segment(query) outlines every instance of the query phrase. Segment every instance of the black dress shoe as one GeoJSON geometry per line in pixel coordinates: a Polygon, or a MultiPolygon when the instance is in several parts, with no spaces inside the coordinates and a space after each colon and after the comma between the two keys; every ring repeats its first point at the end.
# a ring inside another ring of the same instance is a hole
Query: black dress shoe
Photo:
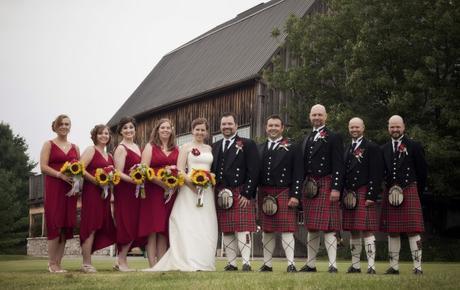
{"type": "Polygon", "coordinates": [[[415,268],[413,270],[413,274],[416,275],[423,275],[423,271],[419,269],[415,268]]]}
{"type": "Polygon", "coordinates": [[[368,274],[376,274],[376,270],[373,268],[368,268],[367,273],[368,274]]]}
{"type": "Polygon", "coordinates": [[[247,272],[252,271],[251,266],[248,264],[243,264],[242,270],[243,272],[247,272]]]}
{"type": "Polygon", "coordinates": [[[347,273],[361,273],[361,269],[354,268],[353,266],[350,266],[347,271],[347,273]]]}
{"type": "MultiPolygon", "coordinates": [[[[259,270],[261,272],[272,272],[273,270],[273,268],[268,266],[264,264],[259,270]]],[[[244,270],[244,265],[243,268],[244,270]]]]}
{"type": "Polygon", "coordinates": [[[388,268],[386,272],[385,273],[385,274],[394,275],[399,275],[399,270],[395,270],[395,269],[391,267],[389,268],[388,268]]]}
{"type": "Polygon", "coordinates": [[[238,271],[238,268],[237,267],[230,264],[228,264],[224,267],[224,271],[238,271]]]}
{"type": "Polygon", "coordinates": [[[286,271],[289,273],[293,273],[297,272],[297,271],[296,267],[292,264],[288,266],[286,271]]]}
{"type": "Polygon", "coordinates": [[[317,272],[317,271],[316,267],[309,267],[308,265],[304,265],[299,271],[300,272],[317,272]]]}
{"type": "Polygon", "coordinates": [[[328,270],[329,273],[338,273],[338,269],[332,266],[330,266],[328,270]]]}

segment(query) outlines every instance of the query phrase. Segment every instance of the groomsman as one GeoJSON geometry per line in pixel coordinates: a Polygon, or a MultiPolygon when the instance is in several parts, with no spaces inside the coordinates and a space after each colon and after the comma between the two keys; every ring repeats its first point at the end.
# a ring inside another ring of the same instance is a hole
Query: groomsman
{"type": "Polygon", "coordinates": [[[343,222],[342,226],[344,231],[351,231],[351,236],[350,245],[352,257],[352,264],[346,273],[361,273],[360,260],[362,249],[361,233],[364,239],[365,249],[368,261],[367,274],[375,274],[375,252],[376,252],[374,232],[378,231],[376,202],[383,177],[383,158],[379,147],[374,143],[367,139],[363,136],[365,128],[363,120],[359,118],[352,118],[349,122],[348,128],[352,141],[348,149],[345,153],[345,164],[346,168],[344,182],[344,190],[342,194],[343,214],[343,222]]]}
{"type": "Polygon", "coordinates": [[[300,167],[304,168],[304,177],[305,175],[303,206],[305,213],[305,224],[308,231],[307,241],[308,245],[308,257],[306,265],[299,271],[306,272],[316,272],[316,258],[320,243],[320,231],[324,232],[325,245],[329,259],[329,267],[328,272],[333,273],[337,272],[336,254],[337,252],[337,243],[336,232],[341,230],[341,214],[339,202],[340,194],[342,187],[344,171],[344,163],[343,158],[344,152],[342,138],[337,134],[333,132],[326,127],[327,114],[324,105],[317,104],[312,107],[309,116],[313,129],[311,133],[305,137],[299,148],[296,160],[301,163],[300,167]]]}
{"type": "Polygon", "coordinates": [[[402,117],[395,115],[388,120],[388,130],[391,137],[390,141],[382,146],[384,156],[386,189],[383,194],[382,207],[380,230],[389,234],[388,240],[389,248],[390,267],[385,274],[399,274],[399,254],[401,246],[400,233],[407,233],[408,237],[414,265],[413,273],[419,275],[423,273],[421,265],[422,253],[422,246],[420,233],[424,232],[424,227],[423,216],[419,196],[424,191],[427,178],[427,166],[424,155],[424,150],[420,143],[410,139],[404,135],[405,125],[402,117]]]}
{"type": "Polygon", "coordinates": [[[224,138],[213,144],[212,149],[214,158],[212,170],[216,175],[216,185],[215,189],[217,202],[217,212],[219,228],[224,234],[223,241],[228,263],[224,270],[229,271],[234,271],[238,270],[236,262],[238,248],[241,254],[243,263],[242,271],[251,271],[250,260],[251,247],[252,243],[250,233],[256,231],[256,224],[255,203],[254,201],[256,190],[259,171],[259,156],[255,142],[249,139],[237,136],[237,127],[235,115],[226,112],[221,119],[220,128],[224,138]]]}
{"type": "Polygon", "coordinates": [[[287,138],[283,138],[284,124],[282,119],[277,115],[271,115],[266,122],[266,132],[268,140],[258,145],[259,152],[262,166],[259,178],[258,199],[258,213],[263,232],[263,245],[264,263],[260,269],[261,272],[272,272],[272,258],[276,243],[275,232],[281,233],[282,246],[286,256],[288,265],[287,272],[296,272],[294,257],[295,242],[293,233],[296,231],[297,209],[300,199],[302,176],[303,169],[295,170],[294,166],[296,157],[294,146],[287,138]]]}

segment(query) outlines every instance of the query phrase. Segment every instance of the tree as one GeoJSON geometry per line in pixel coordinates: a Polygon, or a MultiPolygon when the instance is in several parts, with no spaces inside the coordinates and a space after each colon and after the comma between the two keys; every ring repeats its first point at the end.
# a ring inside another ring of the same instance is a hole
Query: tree
{"type": "Polygon", "coordinates": [[[10,127],[2,122],[0,125],[0,198],[1,201],[0,206],[0,253],[11,253],[19,251],[24,252],[25,248],[25,243],[28,232],[28,179],[35,164],[29,158],[26,152],[27,145],[24,139],[18,135],[14,136],[10,127]]]}
{"type": "Polygon", "coordinates": [[[300,136],[307,125],[307,113],[311,105],[318,102],[326,105],[329,112],[328,122],[331,126],[345,134],[347,121],[354,116],[361,116],[366,122],[366,134],[379,143],[387,141],[386,123],[390,115],[401,114],[405,119],[409,135],[424,144],[430,169],[429,180],[430,189],[437,195],[460,195],[456,182],[460,177],[460,119],[457,113],[460,109],[459,87],[460,63],[460,1],[338,0],[325,1],[328,10],[324,13],[318,13],[299,18],[291,16],[284,27],[287,37],[283,46],[291,53],[293,65],[287,68],[280,58],[274,58],[274,68],[264,73],[272,86],[290,93],[291,97],[287,110],[290,120],[290,135],[300,136]]]}

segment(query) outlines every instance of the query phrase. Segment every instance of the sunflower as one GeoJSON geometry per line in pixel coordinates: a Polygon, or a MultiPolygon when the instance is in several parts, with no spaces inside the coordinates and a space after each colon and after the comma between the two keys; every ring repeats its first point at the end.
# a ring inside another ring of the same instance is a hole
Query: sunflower
{"type": "Polygon", "coordinates": [[[65,170],[66,172],[70,164],[67,160],[62,166],[60,170],[61,173],[65,173],[65,170]]]}
{"type": "Polygon", "coordinates": [[[163,168],[159,168],[161,169],[158,169],[156,173],[156,177],[161,180],[163,179],[166,173],[166,170],[163,168]]]}
{"type": "Polygon", "coordinates": [[[139,168],[135,168],[137,169],[131,171],[130,174],[131,179],[137,184],[139,185],[143,183],[145,179],[145,178],[142,172],[139,168]]]}
{"type": "Polygon", "coordinates": [[[119,183],[121,179],[121,176],[119,172],[120,171],[115,171],[113,174],[113,179],[112,181],[114,185],[120,184],[119,183]]]}
{"type": "Polygon", "coordinates": [[[210,180],[212,185],[215,186],[216,182],[215,175],[214,174],[210,174],[210,178],[211,176],[210,180]]]}
{"type": "Polygon", "coordinates": [[[170,175],[172,176],[167,177],[164,181],[166,185],[170,188],[172,188],[176,187],[179,183],[179,179],[174,176],[170,175]]]}
{"type": "Polygon", "coordinates": [[[97,168],[95,174],[95,178],[98,183],[98,184],[103,186],[108,184],[109,182],[109,177],[107,173],[101,168],[97,168]]]}
{"type": "Polygon", "coordinates": [[[70,164],[69,169],[70,173],[74,175],[83,174],[83,164],[79,162],[74,162],[70,164]]]}
{"type": "Polygon", "coordinates": [[[208,180],[207,175],[204,171],[200,170],[195,170],[192,174],[192,182],[196,185],[200,186],[204,186],[207,184],[208,180]]]}
{"type": "Polygon", "coordinates": [[[179,174],[178,181],[178,186],[183,186],[185,182],[185,179],[183,174],[179,174]]]}
{"type": "Polygon", "coordinates": [[[152,181],[155,177],[155,173],[153,169],[149,167],[148,167],[146,171],[146,176],[149,181],[152,181]]]}

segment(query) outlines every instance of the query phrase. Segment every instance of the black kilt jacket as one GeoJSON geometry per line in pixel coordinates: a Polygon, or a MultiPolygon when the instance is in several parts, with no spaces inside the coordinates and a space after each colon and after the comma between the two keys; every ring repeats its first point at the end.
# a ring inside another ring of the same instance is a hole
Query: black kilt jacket
{"type": "Polygon", "coordinates": [[[405,136],[401,139],[401,144],[406,148],[400,152],[393,153],[393,147],[392,140],[381,146],[384,156],[384,175],[387,188],[395,184],[400,186],[403,188],[412,183],[417,181],[417,189],[420,196],[425,190],[428,170],[424,150],[421,144],[405,136]]]}
{"type": "Polygon", "coordinates": [[[355,191],[362,186],[367,186],[366,199],[376,201],[380,193],[381,188],[381,184],[383,180],[383,155],[378,145],[367,139],[363,138],[358,148],[355,148],[354,152],[351,152],[351,144],[346,150],[344,160],[345,158],[345,168],[344,189],[352,190],[355,191]]]}
{"type": "Polygon", "coordinates": [[[344,159],[344,153],[343,142],[341,136],[331,131],[326,126],[317,134],[323,134],[325,138],[319,138],[315,141],[310,141],[310,135],[305,137],[298,147],[296,155],[298,158],[294,159],[300,164],[296,164],[295,167],[303,169],[303,177],[311,176],[322,177],[331,175],[332,179],[331,189],[341,191],[343,186],[343,177],[345,172],[344,159]]]}
{"type": "Polygon", "coordinates": [[[296,146],[291,141],[286,138],[283,138],[274,150],[268,150],[268,141],[262,143],[258,145],[258,149],[261,162],[261,166],[259,176],[259,186],[284,187],[289,187],[289,197],[295,197],[300,200],[301,196],[302,182],[303,178],[302,173],[303,173],[302,166],[297,163],[300,168],[295,168],[296,162],[295,163],[296,155],[296,146]]]}
{"type": "Polygon", "coordinates": [[[213,160],[212,169],[216,176],[216,186],[234,187],[238,187],[242,186],[241,195],[242,195],[249,199],[255,198],[258,180],[260,164],[259,155],[256,143],[250,139],[240,137],[237,135],[233,143],[225,153],[223,152],[222,147],[223,138],[212,145],[213,160]]]}

